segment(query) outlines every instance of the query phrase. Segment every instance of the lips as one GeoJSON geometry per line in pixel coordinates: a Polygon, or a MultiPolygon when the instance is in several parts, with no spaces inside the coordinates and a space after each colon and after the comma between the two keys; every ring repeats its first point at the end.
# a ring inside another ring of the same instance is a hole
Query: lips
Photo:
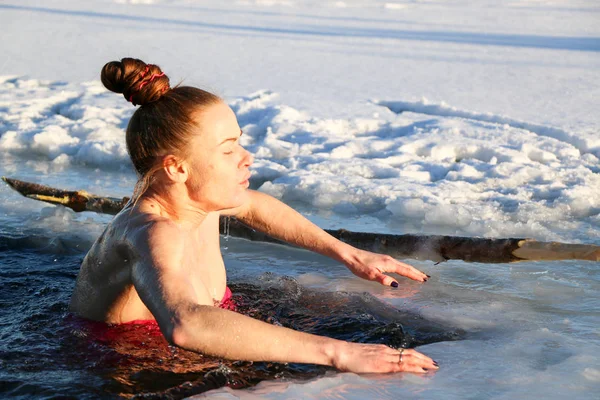
{"type": "Polygon", "coordinates": [[[242,181],[239,182],[239,184],[246,184],[248,181],[251,175],[251,174],[249,171],[242,181]]]}

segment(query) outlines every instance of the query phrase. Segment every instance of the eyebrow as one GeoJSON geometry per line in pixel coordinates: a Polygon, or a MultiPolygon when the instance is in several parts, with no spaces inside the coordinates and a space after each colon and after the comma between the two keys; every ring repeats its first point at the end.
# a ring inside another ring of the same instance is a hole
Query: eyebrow
{"type": "Polygon", "coordinates": [[[240,135],[237,137],[228,138],[222,141],[218,146],[219,146],[229,141],[236,141],[243,133],[243,132],[240,128],[240,135]]]}

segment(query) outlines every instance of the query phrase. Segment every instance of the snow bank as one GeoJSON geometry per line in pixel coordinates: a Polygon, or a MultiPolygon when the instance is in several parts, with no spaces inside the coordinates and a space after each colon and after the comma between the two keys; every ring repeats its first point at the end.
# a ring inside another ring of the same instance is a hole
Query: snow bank
{"type": "MultiPolygon", "coordinates": [[[[544,239],[559,238],[565,232],[576,230],[584,236],[599,237],[594,231],[600,212],[600,179],[598,164],[599,139],[585,134],[516,120],[506,116],[479,113],[425,102],[382,102],[381,117],[349,119],[328,119],[318,118],[280,103],[276,93],[265,90],[230,101],[245,134],[241,141],[255,156],[251,186],[297,206],[348,216],[370,213],[380,218],[404,223],[411,229],[460,234],[492,236],[524,236],[544,239]],[[393,110],[398,116],[386,115],[386,108],[393,110]]],[[[57,166],[82,166],[132,173],[124,142],[124,127],[135,108],[118,96],[103,89],[98,81],[78,85],[11,77],[0,78],[0,152],[26,160],[42,160],[57,166]]]]}
{"type": "Polygon", "coordinates": [[[128,168],[130,164],[126,150],[123,129],[133,112],[133,108],[118,107],[113,94],[105,90],[100,82],[86,83],[79,85],[68,85],[63,83],[11,77],[0,77],[0,151],[30,159],[41,159],[62,164],[72,163],[108,169],[116,169],[128,168]]]}

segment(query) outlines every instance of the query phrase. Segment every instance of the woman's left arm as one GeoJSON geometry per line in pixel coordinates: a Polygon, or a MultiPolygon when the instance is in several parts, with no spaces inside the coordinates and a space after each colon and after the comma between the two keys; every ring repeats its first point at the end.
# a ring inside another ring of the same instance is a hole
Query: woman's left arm
{"type": "Polygon", "coordinates": [[[364,279],[375,281],[387,286],[398,286],[397,281],[384,273],[395,273],[417,281],[427,282],[428,276],[410,265],[400,262],[389,256],[361,250],[338,240],[280,201],[264,193],[249,190],[249,202],[238,208],[225,211],[221,214],[234,216],[244,223],[273,237],[332,258],[346,265],[352,273],[364,279]]]}

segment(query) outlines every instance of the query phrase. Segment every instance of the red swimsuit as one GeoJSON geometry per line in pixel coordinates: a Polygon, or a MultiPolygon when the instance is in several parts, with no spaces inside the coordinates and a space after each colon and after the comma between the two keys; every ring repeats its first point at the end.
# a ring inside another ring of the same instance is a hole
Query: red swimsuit
{"type": "MultiPolygon", "coordinates": [[[[150,336],[162,336],[158,323],[154,320],[136,320],[114,325],[109,325],[103,322],[83,320],[86,330],[96,339],[105,342],[112,342],[116,340],[122,340],[129,341],[128,338],[133,339],[139,337],[140,333],[150,336]]],[[[236,306],[232,298],[232,292],[227,286],[225,293],[221,301],[218,306],[223,309],[234,311],[236,310],[236,306]]]]}
{"type": "MultiPolygon", "coordinates": [[[[222,299],[218,306],[220,308],[235,311],[236,307],[232,299],[232,292],[228,286],[226,286],[226,290],[222,299]]],[[[127,324],[154,324],[158,326],[156,320],[133,320],[120,325],[127,324]]]]}
{"type": "Polygon", "coordinates": [[[219,305],[220,308],[229,310],[234,311],[236,310],[236,306],[232,298],[232,293],[229,287],[227,286],[226,285],[226,290],[222,300],[221,301],[219,305]]]}

